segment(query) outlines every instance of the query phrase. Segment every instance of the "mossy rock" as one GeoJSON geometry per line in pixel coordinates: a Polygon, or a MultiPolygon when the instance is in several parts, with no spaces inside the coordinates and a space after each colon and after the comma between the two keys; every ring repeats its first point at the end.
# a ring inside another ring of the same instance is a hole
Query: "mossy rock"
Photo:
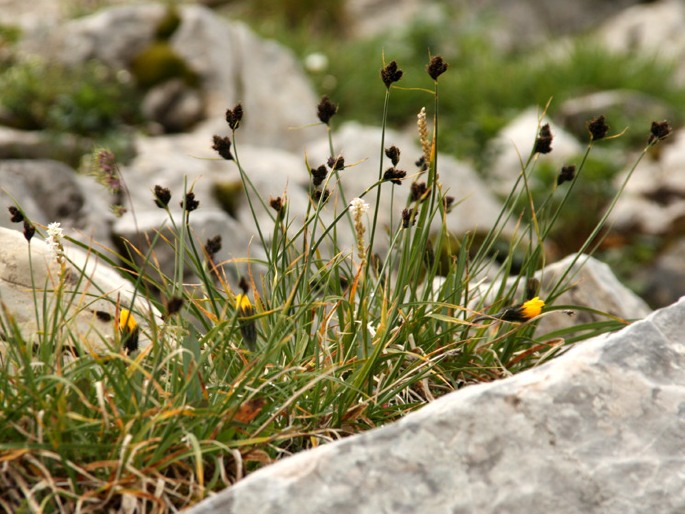
{"type": "Polygon", "coordinates": [[[177,8],[171,5],[166,11],[164,16],[157,25],[155,36],[158,41],[168,41],[181,24],[181,18],[177,8]]]}
{"type": "Polygon", "coordinates": [[[131,71],[140,87],[146,89],[162,83],[174,78],[180,78],[187,84],[194,87],[198,85],[199,77],[173,49],[167,42],[161,41],[157,41],[149,46],[134,58],[131,64],[131,71]]]}
{"type": "Polygon", "coordinates": [[[244,191],[242,182],[238,181],[227,181],[214,184],[213,193],[215,198],[224,211],[234,218],[238,218],[238,211],[241,205],[244,191]]]}

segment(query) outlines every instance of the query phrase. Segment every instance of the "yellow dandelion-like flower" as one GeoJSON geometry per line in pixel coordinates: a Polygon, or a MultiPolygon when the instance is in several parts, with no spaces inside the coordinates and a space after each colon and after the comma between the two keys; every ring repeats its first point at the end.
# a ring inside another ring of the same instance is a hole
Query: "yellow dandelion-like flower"
{"type": "Polygon", "coordinates": [[[490,316],[481,316],[474,319],[474,322],[489,319],[498,319],[504,321],[522,323],[530,320],[540,315],[545,304],[545,302],[536,296],[520,305],[507,308],[497,314],[490,316]]]}
{"type": "Polygon", "coordinates": [[[254,315],[255,311],[247,294],[241,293],[236,296],[236,307],[239,317],[238,321],[242,337],[245,344],[249,350],[254,351],[256,350],[257,332],[254,319],[243,319],[252,317],[254,315]]]}
{"type": "Polygon", "coordinates": [[[128,309],[122,308],[119,314],[119,317],[117,325],[121,338],[121,342],[127,354],[129,354],[138,349],[139,337],[139,328],[133,314],[128,309]]]}

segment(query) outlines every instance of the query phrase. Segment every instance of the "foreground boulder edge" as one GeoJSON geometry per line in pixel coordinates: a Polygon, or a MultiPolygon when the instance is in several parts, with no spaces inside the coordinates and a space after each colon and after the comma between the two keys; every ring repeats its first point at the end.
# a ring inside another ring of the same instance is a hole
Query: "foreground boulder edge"
{"type": "Polygon", "coordinates": [[[395,424],[296,455],[257,472],[232,487],[188,510],[188,514],[256,512],[267,514],[330,512],[344,513],[413,512],[602,513],[685,512],[685,347],[682,334],[685,323],[685,298],[618,332],[589,340],[543,366],[497,382],[469,387],[436,401],[395,424]]]}

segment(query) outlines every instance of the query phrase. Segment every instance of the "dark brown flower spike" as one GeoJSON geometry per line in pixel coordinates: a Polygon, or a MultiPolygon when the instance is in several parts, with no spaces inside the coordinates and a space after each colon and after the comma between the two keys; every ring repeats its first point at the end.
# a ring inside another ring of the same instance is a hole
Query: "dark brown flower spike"
{"type": "Polygon", "coordinates": [[[415,160],[415,164],[420,171],[425,171],[428,169],[428,165],[426,161],[425,156],[421,156],[416,162],[415,160]]]}
{"type": "Polygon", "coordinates": [[[166,311],[163,319],[167,319],[172,316],[178,313],[182,308],[185,300],[181,297],[171,297],[166,303],[166,311]]]}
{"type": "Polygon", "coordinates": [[[397,64],[394,60],[387,64],[381,71],[381,75],[384,85],[389,89],[392,83],[397,82],[400,80],[403,74],[402,70],[399,69],[397,64]]]}
{"type": "Polygon", "coordinates": [[[420,201],[425,199],[427,195],[428,189],[425,182],[414,182],[411,184],[410,197],[413,202],[420,201]]]}
{"type": "Polygon", "coordinates": [[[168,188],[164,188],[158,185],[154,185],[154,190],[155,204],[160,208],[166,208],[169,203],[171,198],[171,194],[168,188]]]}
{"type": "Polygon", "coordinates": [[[243,110],[241,104],[237,104],[233,109],[227,109],[225,116],[227,122],[232,131],[236,131],[239,126],[243,116],[243,110]]]}
{"type": "Polygon", "coordinates": [[[217,235],[212,238],[209,238],[206,242],[204,248],[207,255],[212,258],[221,250],[222,246],[222,239],[221,235],[217,235]]]}
{"type": "Polygon", "coordinates": [[[317,107],[317,115],[320,121],[328,126],[331,118],[337,113],[338,106],[329,100],[328,96],[323,96],[320,102],[317,107]]]}
{"type": "Polygon", "coordinates": [[[651,133],[647,144],[654,144],[659,141],[663,140],[671,134],[672,130],[668,121],[665,120],[661,122],[652,122],[651,129],[651,133]]]}
{"type": "Polygon", "coordinates": [[[199,206],[199,201],[195,199],[195,194],[192,192],[188,192],[185,197],[184,201],[180,202],[180,206],[183,207],[186,212],[190,212],[196,210],[199,206]]]}
{"type": "Polygon", "coordinates": [[[400,152],[399,148],[394,145],[384,150],[386,151],[385,152],[386,157],[390,159],[394,167],[398,164],[400,157],[400,152]]]}
{"type": "Polygon", "coordinates": [[[608,132],[609,128],[604,115],[601,115],[593,119],[588,122],[588,128],[591,137],[591,141],[596,141],[600,140],[604,138],[608,132]]]}
{"type": "Polygon", "coordinates": [[[10,221],[13,223],[18,223],[23,222],[25,218],[23,214],[20,209],[19,209],[15,206],[10,206],[8,209],[11,216],[10,221]]]}
{"type": "Polygon", "coordinates": [[[317,203],[321,202],[322,204],[327,202],[327,201],[330,197],[330,190],[326,189],[322,191],[317,189],[312,194],[312,199],[317,203]]]}
{"type": "Polygon", "coordinates": [[[451,212],[455,199],[453,196],[445,196],[443,202],[444,208],[447,213],[451,212]]]}
{"type": "Polygon", "coordinates": [[[341,170],[343,169],[345,165],[345,161],[343,156],[339,156],[337,157],[329,157],[328,161],[327,162],[328,166],[333,170],[341,170]]]}
{"type": "Polygon", "coordinates": [[[311,168],[310,172],[312,176],[312,182],[315,187],[321,185],[326,178],[328,173],[328,171],[324,165],[322,165],[317,168],[311,168]]]}
{"type": "Polygon", "coordinates": [[[271,208],[275,210],[278,214],[282,211],[284,207],[284,203],[282,197],[278,197],[274,198],[270,198],[270,202],[269,203],[271,208]]]}
{"type": "Polygon", "coordinates": [[[25,238],[29,243],[35,233],[35,227],[29,220],[25,219],[24,218],[23,224],[24,228],[23,232],[25,238]]]}
{"type": "Polygon", "coordinates": [[[386,170],[383,176],[383,181],[389,181],[394,184],[401,185],[401,180],[406,177],[406,171],[396,169],[393,167],[386,170]]]}
{"type": "Polygon", "coordinates": [[[440,75],[444,73],[447,69],[448,65],[441,56],[433,56],[430,61],[426,68],[429,75],[433,80],[437,80],[440,75]]]}
{"type": "Polygon", "coordinates": [[[544,124],[540,129],[539,134],[536,140],[534,148],[534,153],[546,154],[550,153],[552,149],[551,145],[553,138],[549,124],[544,124]]]}
{"type": "Polygon", "coordinates": [[[575,165],[566,165],[568,166],[563,166],[558,176],[557,181],[557,185],[560,185],[566,182],[572,181],[575,176],[576,169],[575,165]]]}
{"type": "Polygon", "coordinates": [[[416,223],[416,218],[413,214],[413,210],[405,208],[401,213],[402,223],[402,228],[409,228],[409,226],[416,223]]]}
{"type": "Polygon", "coordinates": [[[230,149],[231,147],[231,141],[229,137],[221,137],[217,135],[214,135],[212,148],[223,158],[227,160],[234,160],[230,149]]]}

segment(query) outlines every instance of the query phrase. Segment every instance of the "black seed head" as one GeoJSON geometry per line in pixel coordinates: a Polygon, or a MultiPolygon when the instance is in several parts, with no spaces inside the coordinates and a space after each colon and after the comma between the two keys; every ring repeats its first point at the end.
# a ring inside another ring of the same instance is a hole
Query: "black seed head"
{"type": "Polygon", "coordinates": [[[544,124],[540,129],[539,134],[536,140],[534,148],[534,153],[546,154],[550,153],[552,149],[551,145],[553,138],[549,124],[544,124]]]}
{"type": "Polygon", "coordinates": [[[237,104],[233,109],[227,109],[225,116],[227,122],[231,130],[235,131],[239,126],[243,116],[243,110],[241,104],[237,104]]]}
{"type": "Polygon", "coordinates": [[[392,146],[386,149],[385,150],[385,154],[391,161],[394,167],[398,164],[400,157],[400,150],[396,146],[392,146]]]}
{"type": "Polygon", "coordinates": [[[8,209],[10,213],[11,216],[10,221],[13,223],[19,223],[25,220],[23,213],[15,206],[10,206],[8,209]]]}
{"type": "Polygon", "coordinates": [[[234,160],[230,149],[231,147],[231,141],[229,137],[221,137],[217,135],[214,135],[212,148],[223,158],[227,160],[234,160]]]}
{"type": "Polygon", "coordinates": [[[609,129],[609,127],[607,123],[604,115],[601,115],[593,119],[588,122],[588,128],[591,137],[591,141],[597,141],[603,139],[606,135],[609,129]]]}
{"type": "Polygon", "coordinates": [[[666,138],[671,134],[672,130],[668,121],[665,120],[661,122],[652,122],[651,129],[651,133],[648,142],[649,144],[653,144],[666,138]]]}
{"type": "Polygon", "coordinates": [[[324,165],[322,165],[317,168],[310,170],[312,177],[312,182],[315,187],[321,185],[326,178],[328,173],[328,171],[324,165]]]}
{"type": "Polygon", "coordinates": [[[166,208],[169,203],[171,198],[171,194],[168,188],[164,188],[158,185],[154,185],[154,191],[155,203],[158,207],[162,208],[166,208]]]}
{"type": "Polygon", "coordinates": [[[327,162],[328,166],[333,170],[341,170],[343,169],[345,165],[345,161],[343,156],[339,156],[337,157],[329,157],[328,161],[327,162]]]}
{"type": "Polygon", "coordinates": [[[217,235],[212,238],[210,238],[206,241],[204,249],[208,256],[212,258],[221,250],[222,246],[222,239],[221,235],[217,235]]]}
{"type": "Polygon", "coordinates": [[[399,69],[396,61],[392,61],[381,70],[381,74],[382,80],[388,90],[393,82],[397,82],[400,80],[403,74],[402,70],[399,69]]]}
{"type": "Polygon", "coordinates": [[[401,180],[406,177],[406,171],[396,169],[393,167],[386,170],[383,176],[383,181],[389,181],[394,184],[401,185],[401,180]]]}
{"type": "Polygon", "coordinates": [[[444,73],[447,69],[448,65],[441,56],[433,56],[430,61],[426,68],[429,75],[433,80],[437,80],[440,75],[444,73]]]}
{"type": "Polygon", "coordinates": [[[199,201],[195,199],[195,194],[192,192],[188,192],[185,197],[184,201],[180,202],[180,206],[184,208],[188,212],[196,210],[199,206],[199,201]]]}
{"type": "Polygon", "coordinates": [[[557,180],[557,185],[561,185],[565,182],[568,182],[573,180],[575,176],[576,168],[574,165],[569,165],[567,166],[563,166],[557,180]]]}
{"type": "Polygon", "coordinates": [[[29,220],[25,219],[24,220],[23,222],[24,228],[23,232],[25,238],[29,243],[35,233],[35,227],[29,220]]]}
{"type": "Polygon", "coordinates": [[[317,115],[319,119],[322,123],[329,124],[330,120],[337,112],[338,106],[329,100],[328,96],[323,96],[320,102],[317,107],[317,115]]]}
{"type": "Polygon", "coordinates": [[[166,303],[166,308],[165,319],[178,313],[182,309],[185,300],[181,297],[171,297],[166,303]]]}

